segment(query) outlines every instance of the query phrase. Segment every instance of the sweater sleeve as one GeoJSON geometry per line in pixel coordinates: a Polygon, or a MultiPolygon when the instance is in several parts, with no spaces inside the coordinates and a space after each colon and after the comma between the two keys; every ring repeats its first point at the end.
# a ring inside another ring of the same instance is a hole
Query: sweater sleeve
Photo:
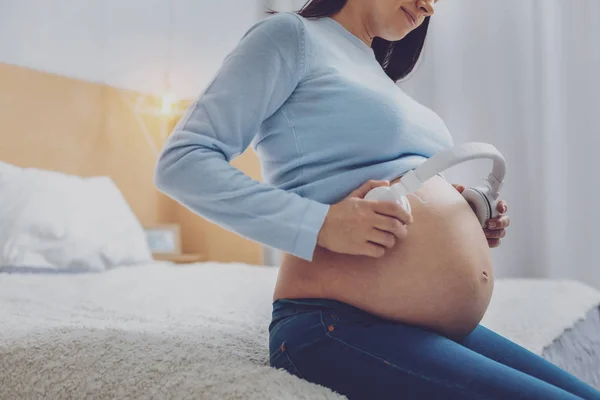
{"type": "Polygon", "coordinates": [[[318,235],[329,209],[327,205],[252,179],[231,165],[230,161],[245,151],[257,133],[262,122],[276,112],[292,93],[306,72],[305,33],[302,21],[292,14],[278,14],[258,22],[246,33],[237,46],[226,58],[217,74],[206,90],[189,108],[168,139],[156,165],[154,182],[158,189],[196,213],[215,223],[250,239],[310,261],[313,256],[318,235]]]}

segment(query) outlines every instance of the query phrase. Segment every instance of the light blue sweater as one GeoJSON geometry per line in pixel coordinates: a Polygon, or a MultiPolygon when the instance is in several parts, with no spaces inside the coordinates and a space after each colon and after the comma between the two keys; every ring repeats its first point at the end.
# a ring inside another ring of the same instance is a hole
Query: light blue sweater
{"type": "Polygon", "coordinates": [[[384,73],[371,48],[330,17],[311,21],[290,12],[269,17],[254,25],[224,61],[218,73],[202,95],[192,104],[167,141],[156,167],[155,182],[160,190],[203,217],[245,237],[311,261],[317,238],[329,208],[370,179],[391,180],[416,167],[432,155],[453,145],[452,139],[443,121],[432,111],[409,97],[384,73]],[[252,179],[228,163],[251,144],[261,160],[264,184],[252,179]]]}

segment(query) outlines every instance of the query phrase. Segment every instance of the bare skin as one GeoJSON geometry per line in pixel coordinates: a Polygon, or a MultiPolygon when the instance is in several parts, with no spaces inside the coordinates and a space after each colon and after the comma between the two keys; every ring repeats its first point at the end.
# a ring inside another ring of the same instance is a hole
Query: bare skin
{"type": "Polygon", "coordinates": [[[287,254],[283,258],[275,291],[274,298],[327,298],[346,302],[375,315],[394,320],[431,328],[449,337],[460,338],[472,331],[482,319],[491,299],[494,283],[494,272],[487,238],[469,205],[455,188],[440,177],[433,177],[416,193],[428,203],[423,204],[410,196],[413,218],[413,223],[408,226],[407,235],[385,251],[383,257],[375,257],[336,253],[318,245],[312,263],[287,254]]]}
{"type": "MultiPolygon", "coordinates": [[[[339,203],[331,206],[318,238],[316,250],[311,262],[286,254],[283,258],[273,299],[288,298],[324,298],[342,301],[376,315],[433,329],[451,338],[459,339],[472,331],[482,319],[490,302],[494,285],[494,271],[489,247],[498,247],[509,223],[508,216],[502,215],[494,220],[496,228],[483,230],[470,206],[460,194],[464,187],[451,184],[437,175],[425,183],[416,194],[427,203],[421,203],[411,196],[412,217],[394,203],[363,200],[366,193],[374,187],[391,183],[378,181],[368,182],[339,203]]],[[[436,0],[348,0],[347,5],[333,18],[370,46],[375,35],[393,41],[401,39],[421,24],[427,16],[433,16],[436,0]]],[[[506,204],[502,202],[497,205],[502,213],[506,212],[506,204]]]]}

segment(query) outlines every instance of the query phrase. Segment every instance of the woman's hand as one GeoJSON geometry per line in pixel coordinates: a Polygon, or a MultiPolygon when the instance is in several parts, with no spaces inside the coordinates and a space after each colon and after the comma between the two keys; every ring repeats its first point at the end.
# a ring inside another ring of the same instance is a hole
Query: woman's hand
{"type": "Polygon", "coordinates": [[[371,180],[360,187],[339,203],[331,206],[317,239],[317,244],[333,252],[355,255],[362,255],[377,258],[382,257],[388,249],[394,247],[396,240],[405,238],[407,234],[407,226],[413,222],[412,216],[401,206],[395,202],[366,200],[364,198],[369,191],[380,186],[389,186],[391,182],[371,180]]]}
{"type": "MultiPolygon", "coordinates": [[[[487,226],[484,231],[490,248],[497,248],[501,243],[501,239],[505,237],[506,233],[506,228],[508,228],[510,224],[510,219],[506,214],[508,207],[505,201],[502,200],[497,203],[497,209],[500,214],[498,217],[489,220],[487,226]]],[[[453,184],[452,186],[461,194],[465,189],[464,185],[453,184]]]]}

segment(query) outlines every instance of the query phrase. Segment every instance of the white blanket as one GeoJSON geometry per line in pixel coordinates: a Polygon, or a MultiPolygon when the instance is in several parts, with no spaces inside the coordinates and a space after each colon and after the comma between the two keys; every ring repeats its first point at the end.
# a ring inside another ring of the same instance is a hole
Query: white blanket
{"type": "MultiPolygon", "coordinates": [[[[212,263],[181,267],[161,263],[141,267],[117,269],[103,274],[49,276],[0,275],[0,399],[119,399],[124,398],[147,399],[333,399],[342,398],[325,389],[268,367],[267,332],[271,309],[271,297],[277,273],[277,269],[212,263]]],[[[582,284],[567,281],[499,280],[496,284],[495,294],[483,324],[538,354],[557,337],[600,302],[600,293],[582,284]]]]}

